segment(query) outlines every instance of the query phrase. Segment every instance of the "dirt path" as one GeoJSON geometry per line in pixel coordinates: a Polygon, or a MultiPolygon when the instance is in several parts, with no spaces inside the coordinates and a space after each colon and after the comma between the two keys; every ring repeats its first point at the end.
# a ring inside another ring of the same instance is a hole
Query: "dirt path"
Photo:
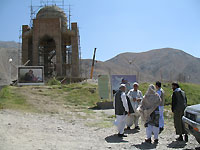
{"type": "Polygon", "coordinates": [[[100,149],[133,149],[131,150],[140,149],[174,149],[179,150],[185,149],[189,150],[198,149],[199,145],[195,140],[193,136],[189,136],[189,143],[179,142],[174,142],[175,136],[173,127],[171,122],[167,123],[166,129],[160,136],[160,142],[157,146],[148,144],[141,144],[145,137],[145,130],[143,127],[139,133],[133,130],[126,132],[128,135],[128,137],[123,139],[118,138],[115,134],[117,129],[112,125],[113,118],[111,118],[114,112],[113,110],[89,110],[89,112],[73,112],[67,115],[55,114],[41,114],[25,113],[16,111],[6,110],[0,110],[0,150],[56,150],[89,149],[99,150],[100,149]]]}

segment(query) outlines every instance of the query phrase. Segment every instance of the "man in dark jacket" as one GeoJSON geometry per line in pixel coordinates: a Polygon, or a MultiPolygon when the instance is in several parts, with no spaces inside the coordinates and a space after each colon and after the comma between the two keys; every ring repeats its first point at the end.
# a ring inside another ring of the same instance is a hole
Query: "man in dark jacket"
{"type": "Polygon", "coordinates": [[[124,130],[126,122],[126,117],[128,113],[129,115],[129,109],[127,100],[125,92],[126,90],[126,86],[125,84],[121,84],[119,90],[116,92],[114,100],[114,104],[116,119],[114,123],[117,127],[118,131],[118,136],[121,137],[126,137],[126,135],[124,135],[124,130]]]}
{"type": "Polygon", "coordinates": [[[184,115],[184,111],[187,105],[187,98],[184,91],[181,90],[178,83],[175,82],[173,83],[172,84],[173,93],[172,98],[172,111],[174,114],[174,124],[177,136],[178,135],[180,136],[175,140],[179,141],[183,141],[183,136],[181,135],[185,134],[185,139],[186,143],[188,141],[188,137],[187,133],[184,128],[184,126],[182,120],[182,116],[184,115]]]}

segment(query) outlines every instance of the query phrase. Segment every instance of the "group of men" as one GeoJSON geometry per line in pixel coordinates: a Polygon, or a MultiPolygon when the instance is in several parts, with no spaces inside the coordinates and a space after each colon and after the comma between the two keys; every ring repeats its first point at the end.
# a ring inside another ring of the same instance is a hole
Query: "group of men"
{"type": "MultiPolygon", "coordinates": [[[[120,85],[119,90],[115,93],[114,104],[116,119],[114,123],[117,127],[118,131],[118,136],[121,137],[126,137],[128,136],[124,134],[125,127],[127,130],[130,130],[133,124],[135,125],[134,130],[138,130],[139,132],[140,128],[138,122],[139,122],[140,114],[138,110],[138,108],[141,104],[143,100],[143,95],[141,91],[139,89],[139,85],[137,82],[133,83],[133,88],[128,90],[127,83],[123,81],[120,85]]],[[[181,90],[178,84],[179,83],[172,83],[173,94],[172,97],[172,111],[174,114],[174,123],[176,131],[176,134],[180,136],[176,140],[182,141],[183,139],[182,134],[185,134],[185,141],[188,141],[188,137],[187,134],[184,129],[182,121],[182,118],[184,110],[187,105],[187,99],[185,95],[184,91],[181,90]]],[[[165,102],[164,97],[164,91],[161,87],[161,82],[157,81],[155,85],[155,91],[157,95],[159,95],[160,100],[157,108],[159,115],[159,122],[158,133],[161,133],[164,129],[164,106],[165,102]]],[[[150,134],[155,133],[152,130],[150,134]]],[[[146,128],[147,132],[148,134],[148,128],[146,128]]]]}

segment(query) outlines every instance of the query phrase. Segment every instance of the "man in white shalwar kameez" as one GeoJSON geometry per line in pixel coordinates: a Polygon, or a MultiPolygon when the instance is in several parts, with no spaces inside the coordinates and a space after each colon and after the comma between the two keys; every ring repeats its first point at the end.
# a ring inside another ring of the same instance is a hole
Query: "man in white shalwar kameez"
{"type": "Polygon", "coordinates": [[[118,136],[121,137],[126,137],[128,136],[124,135],[124,129],[126,124],[126,120],[127,114],[129,114],[128,102],[127,101],[125,92],[126,88],[126,85],[125,84],[121,84],[119,90],[116,92],[114,100],[114,104],[116,119],[114,123],[117,127],[118,131],[118,136]]]}
{"type": "Polygon", "coordinates": [[[133,85],[133,89],[130,90],[127,95],[129,97],[132,107],[134,111],[134,113],[131,113],[128,117],[127,115],[126,123],[127,129],[131,130],[130,129],[130,128],[133,124],[135,125],[135,129],[137,130],[141,130],[140,129],[138,124],[140,115],[137,111],[137,109],[141,102],[143,98],[142,92],[139,89],[138,91],[139,85],[136,81],[133,85]]]}
{"type": "Polygon", "coordinates": [[[161,133],[164,129],[164,114],[163,116],[164,110],[164,106],[165,102],[164,97],[164,91],[161,87],[161,82],[157,81],[156,84],[157,93],[158,93],[162,101],[161,102],[159,108],[160,115],[159,122],[159,129],[160,129],[159,133],[161,133]]]}

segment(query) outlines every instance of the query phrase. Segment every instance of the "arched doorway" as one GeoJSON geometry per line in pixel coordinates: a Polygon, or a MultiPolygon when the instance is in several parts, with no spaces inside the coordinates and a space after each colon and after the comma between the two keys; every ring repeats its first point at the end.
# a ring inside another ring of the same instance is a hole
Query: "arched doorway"
{"type": "Polygon", "coordinates": [[[38,48],[39,60],[39,64],[40,66],[44,66],[44,74],[46,77],[56,75],[55,73],[56,71],[56,44],[54,40],[54,39],[49,36],[45,35],[44,37],[40,39],[38,48]]]}

